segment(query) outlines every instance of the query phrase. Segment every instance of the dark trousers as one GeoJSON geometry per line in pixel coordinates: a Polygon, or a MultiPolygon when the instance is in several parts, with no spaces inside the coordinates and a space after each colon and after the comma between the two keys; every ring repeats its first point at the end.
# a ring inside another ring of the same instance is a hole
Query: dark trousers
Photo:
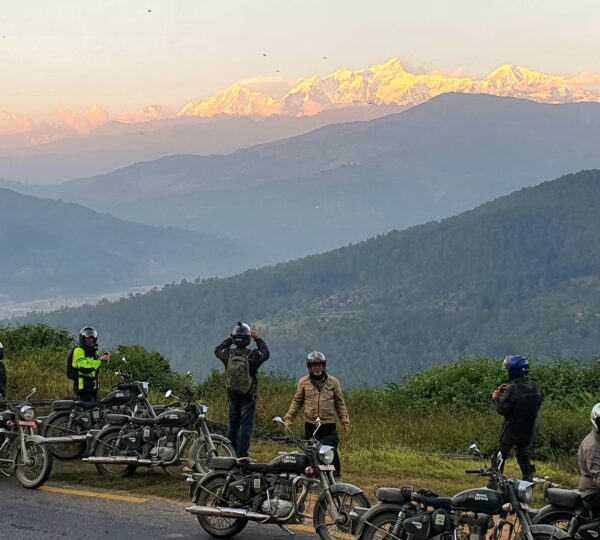
{"type": "MultiPolygon", "coordinates": [[[[339,438],[337,430],[337,426],[334,422],[330,424],[321,424],[321,426],[317,432],[315,437],[317,440],[334,448],[334,457],[333,464],[335,468],[335,476],[341,476],[341,464],[338,451],[339,442],[339,438]]],[[[316,425],[305,421],[305,438],[310,440],[317,427],[316,425]]]]}
{"type": "Polygon", "coordinates": [[[600,511],[600,492],[594,493],[586,496],[582,500],[585,506],[591,510],[593,514],[597,515],[600,511]]]}
{"type": "Polygon", "coordinates": [[[531,443],[524,443],[520,441],[516,441],[507,437],[503,437],[500,443],[500,450],[503,461],[501,467],[499,467],[500,472],[504,472],[504,465],[506,461],[510,456],[511,451],[514,446],[516,449],[516,456],[522,475],[523,479],[531,480],[535,474],[536,470],[535,466],[531,463],[530,458],[531,443]]]}
{"type": "Polygon", "coordinates": [[[97,401],[97,390],[79,390],[75,393],[77,393],[77,398],[79,401],[90,402],[97,401]]]}
{"type": "Polygon", "coordinates": [[[256,400],[246,401],[240,401],[229,398],[229,422],[228,437],[236,451],[238,457],[248,457],[249,453],[250,442],[253,432],[256,410],[256,400]]]}

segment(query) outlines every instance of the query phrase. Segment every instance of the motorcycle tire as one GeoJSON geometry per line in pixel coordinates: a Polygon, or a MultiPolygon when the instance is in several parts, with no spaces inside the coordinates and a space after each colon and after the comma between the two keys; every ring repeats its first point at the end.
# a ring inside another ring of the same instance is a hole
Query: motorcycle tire
{"type": "MultiPolygon", "coordinates": [[[[48,418],[45,428],[44,436],[49,437],[61,437],[75,435],[82,435],[75,429],[69,429],[68,425],[70,413],[56,415],[58,416],[48,418]]],[[[86,442],[76,442],[78,443],[54,444],[50,445],[52,455],[60,460],[67,460],[79,457],[86,449],[86,442]]]]}
{"type": "MultiPolygon", "coordinates": [[[[116,447],[117,440],[119,436],[119,431],[109,431],[97,440],[94,455],[96,457],[112,457],[123,456],[123,452],[116,447]]],[[[133,475],[137,468],[137,465],[108,464],[100,463],[96,463],[95,465],[99,473],[104,476],[116,478],[125,477],[133,475]]]]}
{"type": "Polygon", "coordinates": [[[31,441],[26,441],[26,445],[29,456],[29,460],[26,464],[23,458],[23,454],[20,447],[16,456],[15,475],[20,484],[27,489],[36,489],[45,483],[51,474],[53,462],[52,455],[47,446],[31,441]]]}
{"type": "MultiPolygon", "coordinates": [[[[209,454],[209,445],[204,439],[198,438],[194,441],[189,453],[188,467],[194,470],[194,472],[205,474],[209,472],[210,468],[208,464],[209,454]]],[[[215,456],[220,457],[237,457],[236,452],[229,440],[224,436],[217,434],[210,434],[216,452],[215,456]]]]}
{"type": "MultiPolygon", "coordinates": [[[[207,533],[218,538],[227,538],[235,535],[239,533],[244,529],[248,522],[244,519],[197,515],[198,522],[207,533]]],[[[220,498],[220,496],[224,491],[227,481],[226,477],[216,477],[206,483],[200,491],[196,500],[195,504],[199,506],[228,506],[227,501],[220,498]]]]}
{"type": "Polygon", "coordinates": [[[314,509],[313,518],[314,527],[321,540],[336,540],[342,538],[352,539],[351,530],[351,522],[350,511],[356,507],[369,507],[370,503],[363,493],[353,493],[335,492],[332,496],[334,503],[344,519],[341,523],[336,523],[330,513],[326,499],[319,501],[314,509]]]}
{"type": "Polygon", "coordinates": [[[401,530],[397,536],[392,536],[391,532],[398,518],[398,512],[389,511],[391,512],[383,512],[372,519],[364,528],[361,535],[357,540],[393,540],[405,538],[406,534],[404,530],[401,530]]]}
{"type": "Polygon", "coordinates": [[[557,511],[546,514],[540,521],[534,519],[533,522],[535,524],[543,524],[552,526],[560,529],[566,531],[568,531],[571,521],[573,517],[573,513],[562,511],[557,511]]]}
{"type": "MultiPolygon", "coordinates": [[[[531,534],[533,540],[562,540],[571,539],[568,535],[565,530],[557,529],[552,527],[548,527],[546,531],[535,530],[536,525],[534,525],[531,534]]],[[[515,540],[525,540],[526,538],[525,534],[521,531],[517,536],[515,540]]],[[[543,525],[537,524],[539,526],[543,527],[543,525]]]]}

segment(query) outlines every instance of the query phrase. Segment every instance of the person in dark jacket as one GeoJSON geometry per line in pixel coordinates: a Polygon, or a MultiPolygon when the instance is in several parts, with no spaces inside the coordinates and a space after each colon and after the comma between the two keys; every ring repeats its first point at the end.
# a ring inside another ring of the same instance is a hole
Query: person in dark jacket
{"type": "Polygon", "coordinates": [[[503,470],[504,464],[510,455],[512,448],[516,446],[516,457],[524,479],[531,481],[536,471],[535,467],[530,460],[530,449],[535,437],[536,420],[543,400],[542,394],[537,384],[529,379],[529,364],[526,358],[519,356],[508,356],[504,359],[503,366],[507,371],[511,384],[504,384],[494,390],[492,394],[493,402],[497,412],[505,417],[505,421],[500,442],[500,451],[503,460],[499,470],[503,470]]]}
{"type": "Polygon", "coordinates": [[[592,427],[592,431],[584,438],[580,445],[578,452],[578,463],[580,474],[581,474],[578,489],[585,504],[595,513],[600,512],[600,403],[597,403],[592,409],[590,417],[592,427]]]}
{"type": "Polygon", "coordinates": [[[5,367],[3,362],[4,356],[4,349],[2,344],[0,341],[0,398],[5,398],[6,384],[6,372],[5,367]]]}
{"type": "Polygon", "coordinates": [[[258,368],[270,358],[270,351],[258,332],[245,323],[238,322],[232,331],[230,336],[215,348],[215,355],[225,366],[229,404],[229,422],[228,437],[236,451],[239,461],[249,461],[250,440],[253,432],[256,409],[258,386],[258,368]],[[256,344],[256,348],[251,350],[248,346],[253,338],[256,344]]]}

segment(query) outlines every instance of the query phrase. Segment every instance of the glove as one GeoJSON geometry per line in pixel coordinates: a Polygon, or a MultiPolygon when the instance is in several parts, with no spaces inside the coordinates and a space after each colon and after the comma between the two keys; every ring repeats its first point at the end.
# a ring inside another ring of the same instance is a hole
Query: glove
{"type": "Polygon", "coordinates": [[[413,486],[409,485],[405,485],[400,488],[402,494],[405,498],[410,499],[414,490],[413,486]]]}
{"type": "Polygon", "coordinates": [[[432,498],[439,497],[438,493],[434,490],[427,488],[419,488],[418,493],[426,497],[432,498]]]}

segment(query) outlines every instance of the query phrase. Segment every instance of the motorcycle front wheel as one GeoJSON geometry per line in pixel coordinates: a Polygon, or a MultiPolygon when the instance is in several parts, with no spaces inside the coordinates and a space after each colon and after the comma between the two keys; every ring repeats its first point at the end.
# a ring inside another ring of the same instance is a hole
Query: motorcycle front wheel
{"type": "MultiPolygon", "coordinates": [[[[119,431],[109,431],[97,440],[94,456],[103,458],[118,457],[125,457],[125,452],[118,448],[119,431]]],[[[138,467],[136,465],[124,464],[95,463],[96,468],[101,475],[114,478],[121,477],[126,477],[132,475],[138,467]]]]}
{"type": "Polygon", "coordinates": [[[353,494],[349,492],[336,492],[331,494],[337,511],[340,516],[340,520],[336,521],[333,516],[326,497],[319,501],[314,509],[313,518],[314,527],[321,540],[345,539],[352,540],[355,539],[351,533],[351,517],[350,513],[353,508],[360,507],[369,507],[370,503],[363,493],[353,494]]]}
{"type": "Polygon", "coordinates": [[[21,448],[17,451],[15,469],[15,476],[22,486],[28,489],[35,489],[41,486],[49,477],[51,473],[53,461],[51,452],[46,446],[32,441],[26,441],[26,446],[29,460],[25,460],[21,448]]]}
{"type": "MultiPolygon", "coordinates": [[[[209,445],[207,441],[203,439],[197,438],[194,442],[190,450],[188,466],[196,472],[205,474],[209,472],[210,468],[208,464],[210,451],[209,445]]],[[[224,436],[217,434],[210,434],[215,450],[214,456],[219,457],[236,457],[236,452],[229,440],[224,436]]]]}
{"type": "MultiPolygon", "coordinates": [[[[235,535],[241,532],[247,524],[247,520],[214,516],[197,515],[198,522],[207,533],[218,538],[227,538],[235,535]]],[[[228,507],[228,501],[222,498],[227,482],[226,477],[218,477],[207,482],[200,491],[196,501],[196,505],[201,506],[224,507],[228,507]]]]}
{"type": "Polygon", "coordinates": [[[374,517],[369,523],[365,525],[362,533],[358,540],[396,540],[407,537],[402,529],[397,536],[392,534],[392,531],[398,519],[398,512],[384,512],[374,517]]]}
{"type": "MultiPolygon", "coordinates": [[[[68,424],[70,415],[68,414],[59,415],[52,419],[48,419],[48,422],[45,433],[45,437],[66,437],[74,435],[80,435],[76,429],[69,429],[68,424]]],[[[76,442],[78,443],[51,444],[51,452],[56,459],[67,460],[77,458],[86,450],[86,442],[76,442]]]]}

